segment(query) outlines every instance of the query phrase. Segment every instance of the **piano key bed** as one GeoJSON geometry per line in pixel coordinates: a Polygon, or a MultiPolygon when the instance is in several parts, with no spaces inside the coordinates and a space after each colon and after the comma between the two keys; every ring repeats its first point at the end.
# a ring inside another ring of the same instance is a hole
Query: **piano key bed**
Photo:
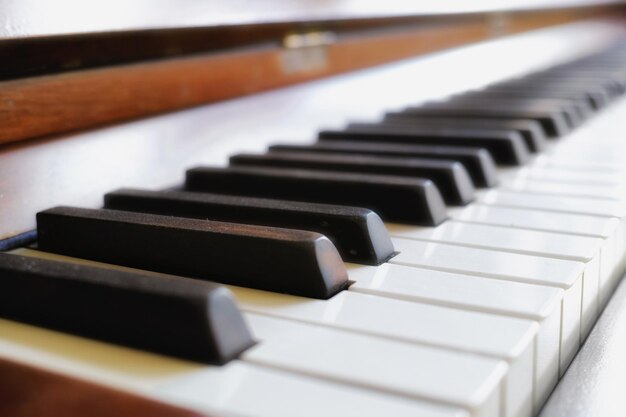
{"type": "Polygon", "coordinates": [[[54,207],[37,214],[37,242],[0,254],[0,357],[30,363],[212,415],[269,416],[313,415],[526,417],[536,415],[568,367],[621,279],[626,248],[626,146],[614,129],[626,113],[626,38],[618,36],[610,43],[546,68],[434,101],[390,111],[379,121],[354,121],[342,129],[321,129],[313,144],[273,143],[265,153],[232,154],[229,166],[190,166],[183,183],[165,190],[117,189],[103,196],[103,208],[54,207]]]}

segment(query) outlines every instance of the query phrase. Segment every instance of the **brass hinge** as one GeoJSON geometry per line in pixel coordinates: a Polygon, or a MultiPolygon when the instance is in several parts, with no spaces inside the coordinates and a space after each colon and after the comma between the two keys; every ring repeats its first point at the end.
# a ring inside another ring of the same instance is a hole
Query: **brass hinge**
{"type": "Polygon", "coordinates": [[[326,69],[328,62],[327,50],[328,46],[335,42],[336,38],[334,32],[324,31],[312,31],[303,33],[293,32],[288,33],[282,40],[283,50],[281,54],[281,65],[284,73],[288,74],[319,71],[326,69]]]}

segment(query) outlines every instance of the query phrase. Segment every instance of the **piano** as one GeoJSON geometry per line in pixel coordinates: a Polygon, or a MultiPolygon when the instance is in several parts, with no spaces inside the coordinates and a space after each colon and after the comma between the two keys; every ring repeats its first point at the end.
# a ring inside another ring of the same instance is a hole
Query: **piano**
{"type": "Polygon", "coordinates": [[[275,11],[236,2],[215,14],[187,5],[115,20],[116,3],[85,11],[100,27],[69,20],[63,25],[37,26],[46,9],[30,21],[26,1],[5,17],[0,56],[11,58],[0,72],[0,203],[0,416],[136,415],[161,416],[421,416],[444,417],[619,416],[626,412],[621,388],[626,380],[626,288],[622,282],[626,252],[626,148],[621,129],[626,111],[626,27],[620,2],[524,4],[513,9],[489,4],[425,6],[355,4],[340,1],[275,11]]]}

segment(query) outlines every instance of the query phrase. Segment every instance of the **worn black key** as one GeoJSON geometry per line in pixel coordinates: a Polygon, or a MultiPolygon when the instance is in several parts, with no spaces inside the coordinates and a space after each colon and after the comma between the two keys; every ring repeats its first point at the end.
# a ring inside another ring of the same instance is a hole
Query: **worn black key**
{"type": "Polygon", "coordinates": [[[463,94],[451,97],[444,103],[471,103],[480,106],[498,106],[508,108],[511,106],[531,106],[535,109],[560,114],[562,118],[566,121],[569,128],[572,129],[581,125],[586,118],[588,117],[584,109],[579,107],[576,103],[567,100],[551,99],[543,99],[528,97],[491,97],[486,94],[463,94]]]}
{"type": "Polygon", "coordinates": [[[522,91],[528,94],[540,94],[552,96],[559,99],[563,94],[567,97],[572,96],[576,98],[581,97],[587,100],[594,109],[600,109],[606,106],[611,101],[611,97],[608,92],[600,88],[593,88],[577,86],[558,86],[553,83],[545,85],[540,85],[524,83],[519,81],[512,81],[510,82],[495,84],[488,87],[489,91],[513,91],[518,92],[522,91]]]}
{"type": "Polygon", "coordinates": [[[259,289],[325,299],[347,287],[347,274],[340,256],[332,243],[323,235],[313,232],[203,220],[103,209],[99,210],[64,207],[57,207],[37,214],[38,245],[40,250],[120,265],[259,289]]]}
{"type": "Polygon", "coordinates": [[[299,168],[329,171],[372,174],[394,175],[428,179],[433,181],[441,193],[446,203],[452,205],[464,205],[474,200],[474,187],[469,175],[461,163],[445,160],[432,160],[421,158],[409,158],[383,157],[367,155],[360,155],[294,152],[295,153],[282,152],[261,155],[255,154],[240,154],[230,157],[230,165],[237,166],[245,165],[250,166],[299,168]]]}
{"type": "Polygon", "coordinates": [[[438,225],[447,218],[444,202],[439,191],[432,181],[396,176],[346,173],[298,169],[284,169],[253,167],[234,167],[224,168],[202,167],[188,170],[186,176],[185,189],[191,191],[210,192],[261,197],[365,207],[374,211],[385,220],[430,226],[438,225]]]}
{"type": "Polygon", "coordinates": [[[379,142],[388,144],[399,143],[418,145],[456,146],[467,147],[478,147],[488,149],[496,163],[504,165],[521,165],[527,162],[529,158],[529,151],[522,137],[517,132],[470,128],[430,127],[411,128],[404,131],[400,129],[387,129],[383,126],[364,129],[354,129],[333,131],[329,130],[319,132],[318,137],[320,141],[344,141],[379,142]]]}
{"type": "Polygon", "coordinates": [[[327,141],[309,145],[273,145],[269,147],[269,152],[319,152],[385,156],[390,157],[411,157],[459,161],[465,167],[476,187],[490,187],[497,184],[497,173],[495,163],[489,152],[483,148],[448,147],[442,146],[424,145],[388,144],[383,143],[346,141],[327,141]]]}
{"type": "Polygon", "coordinates": [[[549,137],[559,137],[564,135],[570,131],[568,124],[561,112],[555,111],[550,111],[543,108],[535,108],[531,105],[522,104],[516,105],[512,104],[505,106],[495,104],[461,103],[459,102],[455,103],[452,102],[448,103],[431,103],[431,104],[407,108],[403,112],[425,116],[464,117],[520,119],[528,119],[535,120],[541,124],[549,137]]]}
{"type": "Polygon", "coordinates": [[[607,93],[610,98],[618,97],[622,90],[622,86],[616,80],[609,78],[600,79],[596,77],[571,74],[563,74],[553,73],[548,71],[529,75],[522,79],[523,84],[538,85],[554,85],[560,87],[583,89],[588,89],[594,91],[603,91],[607,93]]]}
{"type": "MultiPolygon", "coordinates": [[[[386,126],[398,126],[404,128],[411,126],[420,127],[440,127],[445,126],[457,128],[473,128],[516,131],[522,136],[529,150],[533,153],[541,152],[545,149],[547,142],[546,136],[540,124],[531,120],[509,119],[490,119],[460,118],[432,118],[416,116],[404,113],[389,112],[385,116],[384,120],[379,124],[386,126]]],[[[357,128],[363,124],[359,123],[352,123],[347,126],[350,128],[357,128]]]]}
{"type": "Polygon", "coordinates": [[[152,191],[129,189],[122,189],[104,195],[106,208],[231,222],[253,224],[313,231],[323,234],[332,241],[345,261],[374,265],[384,262],[394,255],[394,248],[383,222],[377,214],[365,208],[299,202],[293,201],[234,196],[217,194],[170,191],[152,191]]]}
{"type": "Polygon", "coordinates": [[[255,343],[228,289],[211,283],[185,278],[139,271],[133,272],[49,260],[28,256],[0,253],[0,316],[127,346],[206,363],[221,364],[235,358],[255,343]]]}
{"type": "Polygon", "coordinates": [[[493,89],[487,88],[488,89],[467,92],[462,94],[463,97],[480,97],[481,99],[500,100],[525,100],[534,99],[532,100],[565,102],[571,104],[577,115],[581,120],[585,120],[593,115],[595,111],[588,99],[579,95],[575,96],[570,92],[563,94],[559,98],[558,94],[524,90],[513,91],[493,89]]]}
{"type": "Polygon", "coordinates": [[[571,69],[557,68],[549,70],[547,77],[551,77],[552,79],[561,80],[573,78],[578,81],[584,80],[585,84],[597,85],[604,86],[609,89],[611,93],[615,93],[619,95],[623,94],[626,86],[626,77],[623,71],[606,69],[600,70],[577,68],[571,69]]]}
{"type": "Polygon", "coordinates": [[[605,92],[589,92],[563,89],[547,86],[543,88],[539,87],[528,87],[512,85],[498,85],[488,86],[488,91],[495,95],[500,94],[504,96],[522,97],[526,97],[530,96],[560,99],[569,99],[578,102],[584,103],[591,110],[596,111],[606,106],[610,102],[610,98],[605,92]]]}

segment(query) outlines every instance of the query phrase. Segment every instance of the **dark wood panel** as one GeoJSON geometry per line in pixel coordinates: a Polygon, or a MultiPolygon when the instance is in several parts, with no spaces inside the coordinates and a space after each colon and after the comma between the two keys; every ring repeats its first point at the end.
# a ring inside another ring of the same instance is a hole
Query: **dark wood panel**
{"type": "MultiPolygon", "coordinates": [[[[493,80],[550,64],[552,59],[563,59],[571,52],[585,53],[623,36],[622,25],[595,22],[594,24],[559,27],[465,50],[452,51],[439,57],[417,59],[338,77],[304,84],[271,92],[220,102],[191,109],[80,132],[6,144],[0,148],[0,240],[35,228],[35,212],[57,205],[74,205],[84,207],[100,207],[104,193],[123,186],[157,189],[182,183],[184,169],[201,164],[224,164],[229,154],[244,151],[261,151],[269,143],[312,140],[319,128],[334,127],[348,120],[362,120],[379,116],[382,111],[478,85],[488,79],[493,80]],[[503,49],[511,51],[504,63],[494,55],[503,49]],[[540,54],[532,53],[537,44],[544,46],[540,54]],[[577,45],[573,52],[569,45],[577,45]]],[[[58,107],[54,100],[47,104],[52,109],[58,107]]],[[[77,112],[90,113],[76,104],[77,112]]],[[[84,98],[87,104],[98,100],[92,99],[84,98]]],[[[55,98],[65,98],[59,91],[55,98]]],[[[27,115],[32,120],[37,120],[36,115],[27,115]]]]}
{"type": "Polygon", "coordinates": [[[139,416],[162,417],[207,417],[206,415],[113,389],[5,359],[0,359],[0,415],[15,417],[81,417],[85,416],[96,417],[134,417],[139,416]]]}
{"type": "MultiPolygon", "coordinates": [[[[149,9],[141,3],[135,6],[143,12],[121,26],[106,26],[108,8],[101,20],[85,17],[80,30],[73,26],[74,20],[68,19],[58,28],[58,32],[47,33],[51,29],[43,22],[37,22],[38,13],[23,11],[21,3],[8,3],[15,8],[0,16],[0,80],[12,79],[149,60],[261,45],[279,46],[286,35],[293,32],[306,32],[312,30],[331,32],[336,37],[359,36],[378,29],[409,26],[462,24],[469,21],[481,21],[498,31],[509,30],[511,25],[528,28],[551,24],[550,20],[562,14],[569,17],[573,13],[591,15],[599,10],[620,9],[616,4],[603,6],[601,1],[576,7],[554,8],[567,2],[551,3],[551,7],[538,10],[519,11],[483,10],[478,3],[469,8],[458,6],[449,10],[430,7],[395,9],[389,6],[386,13],[366,8],[348,7],[341,13],[315,14],[316,8],[307,3],[297,4],[303,8],[296,13],[275,13],[282,18],[276,21],[262,13],[253,20],[238,24],[214,25],[219,19],[219,10],[209,19],[195,26],[175,18],[165,23],[159,17],[168,7],[164,5],[155,15],[156,7],[149,9]],[[303,10],[311,10],[311,14],[301,14],[303,10]]],[[[177,8],[176,13],[172,10],[171,16],[191,17],[185,7],[177,8]]],[[[201,16],[205,16],[206,8],[195,11],[201,16]]],[[[243,8],[249,14],[255,7],[243,8]]],[[[500,8],[510,7],[503,3],[500,8]]],[[[73,17],[77,13],[67,13],[73,17]]]]}
{"type": "Polygon", "coordinates": [[[476,16],[445,23],[432,23],[375,32],[365,36],[345,36],[327,45],[299,48],[284,48],[271,45],[256,48],[123,65],[8,81],[0,83],[0,142],[8,142],[60,132],[75,130],[110,122],[138,117],[225,99],[350,71],[451,47],[536,28],[568,22],[607,13],[605,9],[569,9],[542,13],[538,18],[534,12],[519,13],[509,16],[476,16]]]}

